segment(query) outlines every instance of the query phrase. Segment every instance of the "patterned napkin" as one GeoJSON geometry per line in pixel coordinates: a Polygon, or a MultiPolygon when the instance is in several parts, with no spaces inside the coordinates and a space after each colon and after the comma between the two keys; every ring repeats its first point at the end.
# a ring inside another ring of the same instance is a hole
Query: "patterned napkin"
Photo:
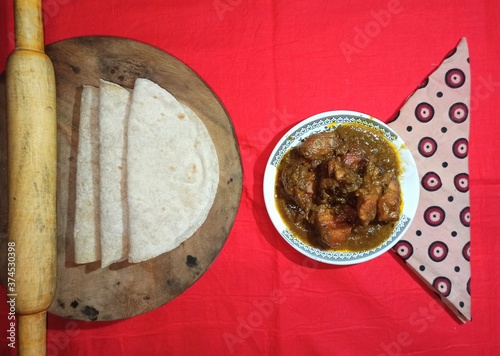
{"type": "Polygon", "coordinates": [[[441,298],[456,314],[463,321],[471,320],[470,267],[470,232],[468,154],[468,144],[470,113],[470,70],[468,48],[465,37],[446,57],[438,68],[427,78],[421,84],[405,102],[398,112],[387,123],[399,134],[413,153],[418,169],[421,182],[419,204],[414,221],[403,238],[393,249],[441,298]]]}

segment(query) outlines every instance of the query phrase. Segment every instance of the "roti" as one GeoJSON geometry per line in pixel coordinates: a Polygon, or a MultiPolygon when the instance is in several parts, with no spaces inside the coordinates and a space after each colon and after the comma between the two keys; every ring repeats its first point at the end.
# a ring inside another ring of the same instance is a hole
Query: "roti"
{"type": "Polygon", "coordinates": [[[129,261],[134,263],[144,261],[174,249],[193,234],[204,222],[215,198],[219,177],[219,168],[217,155],[211,138],[206,128],[194,112],[177,101],[171,94],[150,80],[140,78],[136,80],[132,97],[128,119],[127,156],[127,196],[129,219],[129,261]]]}
{"type": "Polygon", "coordinates": [[[198,222],[194,224],[186,231],[187,237],[190,237],[202,224],[206,218],[210,209],[213,204],[216,195],[219,178],[219,167],[217,154],[209,133],[203,122],[194,111],[184,104],[181,104],[185,111],[188,117],[192,120],[196,127],[197,133],[197,138],[195,141],[194,148],[198,149],[197,155],[199,156],[203,169],[211,172],[211,181],[206,182],[206,186],[202,192],[205,196],[205,198],[197,202],[197,210],[199,214],[198,218],[198,222]]]}
{"type": "Polygon", "coordinates": [[[92,86],[84,86],[82,90],[82,97],[80,109],[80,115],[76,180],[76,192],[75,215],[74,232],[75,262],[81,264],[94,262],[100,259],[100,240],[99,236],[100,232],[99,221],[99,172],[98,163],[99,159],[98,154],[99,143],[98,138],[99,89],[92,86]]]}
{"type": "Polygon", "coordinates": [[[127,171],[126,162],[126,141],[127,125],[131,95],[129,91],[121,86],[101,79],[99,90],[99,131],[100,146],[99,151],[100,189],[100,227],[101,249],[101,267],[103,268],[111,264],[128,258],[128,220],[126,190],[126,175],[127,171]]]}
{"type": "Polygon", "coordinates": [[[82,93],[77,169],[77,194],[75,224],[75,262],[80,264],[101,260],[101,268],[127,259],[132,263],[142,262],[174,249],[191,236],[205,221],[216,196],[219,177],[219,167],[217,154],[209,133],[203,122],[193,110],[179,102],[169,92],[148,79],[137,79],[132,92],[117,84],[101,80],[99,88],[85,86],[82,93]]]}

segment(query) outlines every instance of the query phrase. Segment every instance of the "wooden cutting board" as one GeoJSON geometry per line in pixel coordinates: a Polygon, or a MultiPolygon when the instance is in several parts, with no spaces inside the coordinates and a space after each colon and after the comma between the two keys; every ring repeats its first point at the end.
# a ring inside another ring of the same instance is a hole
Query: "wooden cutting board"
{"type": "MultiPolygon", "coordinates": [[[[56,297],[48,312],[66,318],[95,321],[123,319],[147,312],[164,305],[187,289],[207,270],[219,253],[228,236],[238,209],[242,186],[242,171],[240,155],[231,121],[221,102],[199,76],[179,60],[159,49],[133,40],[113,37],[82,37],[62,41],[47,46],[46,52],[53,62],[56,74],[57,92],[58,148],[58,268],[56,297]],[[98,86],[100,78],[131,88],[138,77],[148,78],[169,91],[180,101],[195,111],[205,124],[214,142],[218,156],[220,169],[219,185],[215,201],[205,222],[194,235],[174,250],[147,261],[135,264],[120,262],[103,269],[98,262],[85,265],[74,264],[74,246],[72,239],[74,224],[76,163],[81,92],[83,84],[98,86]]],[[[0,250],[5,252],[7,239],[7,158],[6,149],[5,78],[3,74],[0,79],[0,250]]],[[[1,281],[5,286],[6,254],[1,254],[0,263],[2,268],[1,281]]]]}

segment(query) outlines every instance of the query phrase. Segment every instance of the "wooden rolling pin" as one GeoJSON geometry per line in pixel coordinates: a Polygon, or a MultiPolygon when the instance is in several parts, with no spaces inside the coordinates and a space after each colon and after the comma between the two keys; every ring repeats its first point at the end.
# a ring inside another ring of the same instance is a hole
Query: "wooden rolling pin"
{"type": "Polygon", "coordinates": [[[55,295],[56,279],[56,189],[57,163],[56,118],[56,95],[54,71],[51,61],[44,51],[44,39],[41,0],[14,0],[16,47],[8,59],[6,70],[6,89],[8,149],[9,193],[9,222],[8,226],[9,246],[15,246],[15,281],[13,289],[8,288],[7,293],[14,296],[17,316],[18,355],[46,355],[47,311],[55,295]]]}

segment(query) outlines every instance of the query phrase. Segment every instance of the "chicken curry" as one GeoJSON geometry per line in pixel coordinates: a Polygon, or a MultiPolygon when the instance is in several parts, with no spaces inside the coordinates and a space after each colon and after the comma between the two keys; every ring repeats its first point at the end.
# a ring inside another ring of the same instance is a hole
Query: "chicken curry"
{"type": "Polygon", "coordinates": [[[300,145],[288,151],[283,157],[278,167],[276,185],[276,201],[278,210],[289,229],[303,242],[320,249],[350,251],[365,251],[379,246],[390,236],[400,216],[402,205],[402,198],[399,177],[401,171],[399,159],[394,146],[384,137],[373,129],[357,124],[343,124],[333,131],[313,134],[300,145]]]}

